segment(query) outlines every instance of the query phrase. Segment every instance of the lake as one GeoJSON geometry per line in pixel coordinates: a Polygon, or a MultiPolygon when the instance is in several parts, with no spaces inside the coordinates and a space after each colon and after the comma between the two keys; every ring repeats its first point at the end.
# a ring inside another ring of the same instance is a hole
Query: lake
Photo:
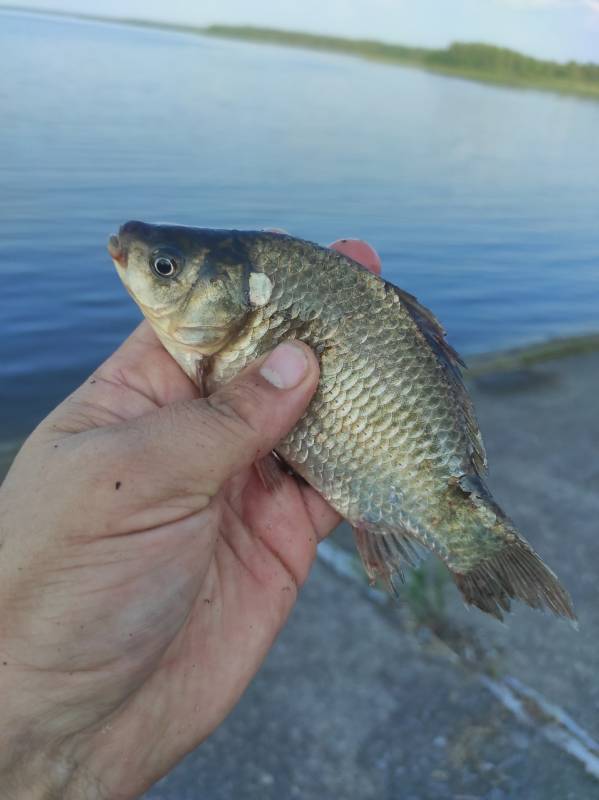
{"type": "Polygon", "coordinates": [[[108,235],[129,218],[221,227],[278,227],[322,243],[351,236],[368,239],[381,253],[386,276],[417,296],[441,318],[455,347],[466,355],[599,328],[599,103],[564,96],[494,87],[351,58],[139,28],[5,12],[0,12],[0,271],[0,356],[1,442],[19,440],[58,401],[119,344],[140,317],[117,278],[104,246],[108,235]]]}

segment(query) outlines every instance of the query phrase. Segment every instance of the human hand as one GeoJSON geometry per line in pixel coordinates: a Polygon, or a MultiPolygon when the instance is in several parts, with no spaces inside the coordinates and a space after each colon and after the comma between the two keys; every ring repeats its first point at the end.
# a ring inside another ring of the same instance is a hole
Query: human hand
{"type": "MultiPolygon", "coordinates": [[[[267,367],[277,370],[287,388],[277,388],[264,377],[262,359],[209,398],[202,399],[144,322],[120,349],[42,423],[26,443],[5,480],[0,496],[0,693],[3,698],[3,723],[0,733],[0,784],[8,797],[133,798],[159,778],[221,722],[249,683],[286,619],[314,558],[317,543],[338,521],[336,514],[315,491],[286,475],[276,492],[266,492],[251,464],[271,450],[300,417],[319,381],[315,356],[300,343],[281,345],[267,367]]],[[[332,245],[377,272],[378,257],[361,242],[342,241],[332,245]]]]}

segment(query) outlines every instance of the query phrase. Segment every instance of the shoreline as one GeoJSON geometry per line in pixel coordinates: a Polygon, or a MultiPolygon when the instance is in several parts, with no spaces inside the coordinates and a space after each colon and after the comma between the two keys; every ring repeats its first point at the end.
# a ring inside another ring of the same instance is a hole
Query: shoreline
{"type": "Polygon", "coordinates": [[[548,361],[559,360],[569,357],[599,352],[599,332],[568,336],[558,336],[540,342],[474,355],[467,358],[466,378],[497,372],[502,372],[534,366],[548,361]]]}
{"type": "Polygon", "coordinates": [[[442,49],[411,46],[377,40],[365,40],[246,25],[225,25],[215,24],[203,26],[154,20],[88,14],[0,4],[0,11],[161,30],[169,32],[239,41],[253,44],[281,46],[347,56],[389,65],[417,69],[434,74],[501,87],[548,92],[599,101],[599,64],[574,62],[564,63],[531,57],[511,49],[484,43],[455,42],[442,49]]]}

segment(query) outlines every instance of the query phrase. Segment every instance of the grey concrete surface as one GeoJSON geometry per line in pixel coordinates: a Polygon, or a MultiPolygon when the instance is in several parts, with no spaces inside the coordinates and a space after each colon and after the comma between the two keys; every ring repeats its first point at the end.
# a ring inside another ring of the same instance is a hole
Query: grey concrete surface
{"type": "Polygon", "coordinates": [[[390,613],[367,601],[360,587],[331,573],[325,566],[316,565],[291,620],[240,705],[218,731],[146,795],[146,800],[273,800],[277,798],[387,800],[521,800],[582,800],[599,797],[599,786],[580,767],[527,728],[520,727],[469,671],[452,662],[425,632],[417,636],[402,629],[400,610],[390,613]]]}
{"type": "Polygon", "coordinates": [[[414,631],[406,598],[398,607],[381,608],[369,600],[360,584],[338,577],[321,564],[315,567],[291,620],[242,702],[218,731],[146,795],[147,800],[207,800],[291,798],[346,798],[388,800],[589,800],[599,797],[599,785],[578,763],[546,741],[537,730],[521,726],[479,683],[476,670],[485,669],[497,676],[514,675],[563,708],[598,740],[599,730],[599,456],[599,354],[594,352],[473,379],[471,386],[489,453],[491,487],[503,506],[571,591],[580,619],[580,629],[519,605],[504,625],[464,608],[452,583],[446,584],[443,618],[462,658],[448,658],[448,650],[425,628],[414,631]]]}
{"type": "Polygon", "coordinates": [[[479,638],[501,651],[498,668],[523,680],[563,707],[598,740],[599,736],[599,355],[586,355],[545,362],[516,374],[502,373],[474,380],[473,395],[489,456],[491,486],[496,498],[571,592],[579,619],[579,632],[564,622],[519,607],[503,627],[455,603],[453,618],[473,626],[479,638]]]}

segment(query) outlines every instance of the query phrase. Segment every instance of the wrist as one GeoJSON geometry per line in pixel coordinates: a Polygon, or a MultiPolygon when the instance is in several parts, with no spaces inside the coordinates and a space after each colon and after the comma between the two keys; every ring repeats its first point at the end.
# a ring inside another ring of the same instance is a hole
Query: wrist
{"type": "Polygon", "coordinates": [[[98,784],[72,756],[72,748],[64,745],[49,749],[45,752],[28,749],[24,743],[10,754],[4,769],[0,768],[0,800],[84,800],[106,800],[98,784]]]}

